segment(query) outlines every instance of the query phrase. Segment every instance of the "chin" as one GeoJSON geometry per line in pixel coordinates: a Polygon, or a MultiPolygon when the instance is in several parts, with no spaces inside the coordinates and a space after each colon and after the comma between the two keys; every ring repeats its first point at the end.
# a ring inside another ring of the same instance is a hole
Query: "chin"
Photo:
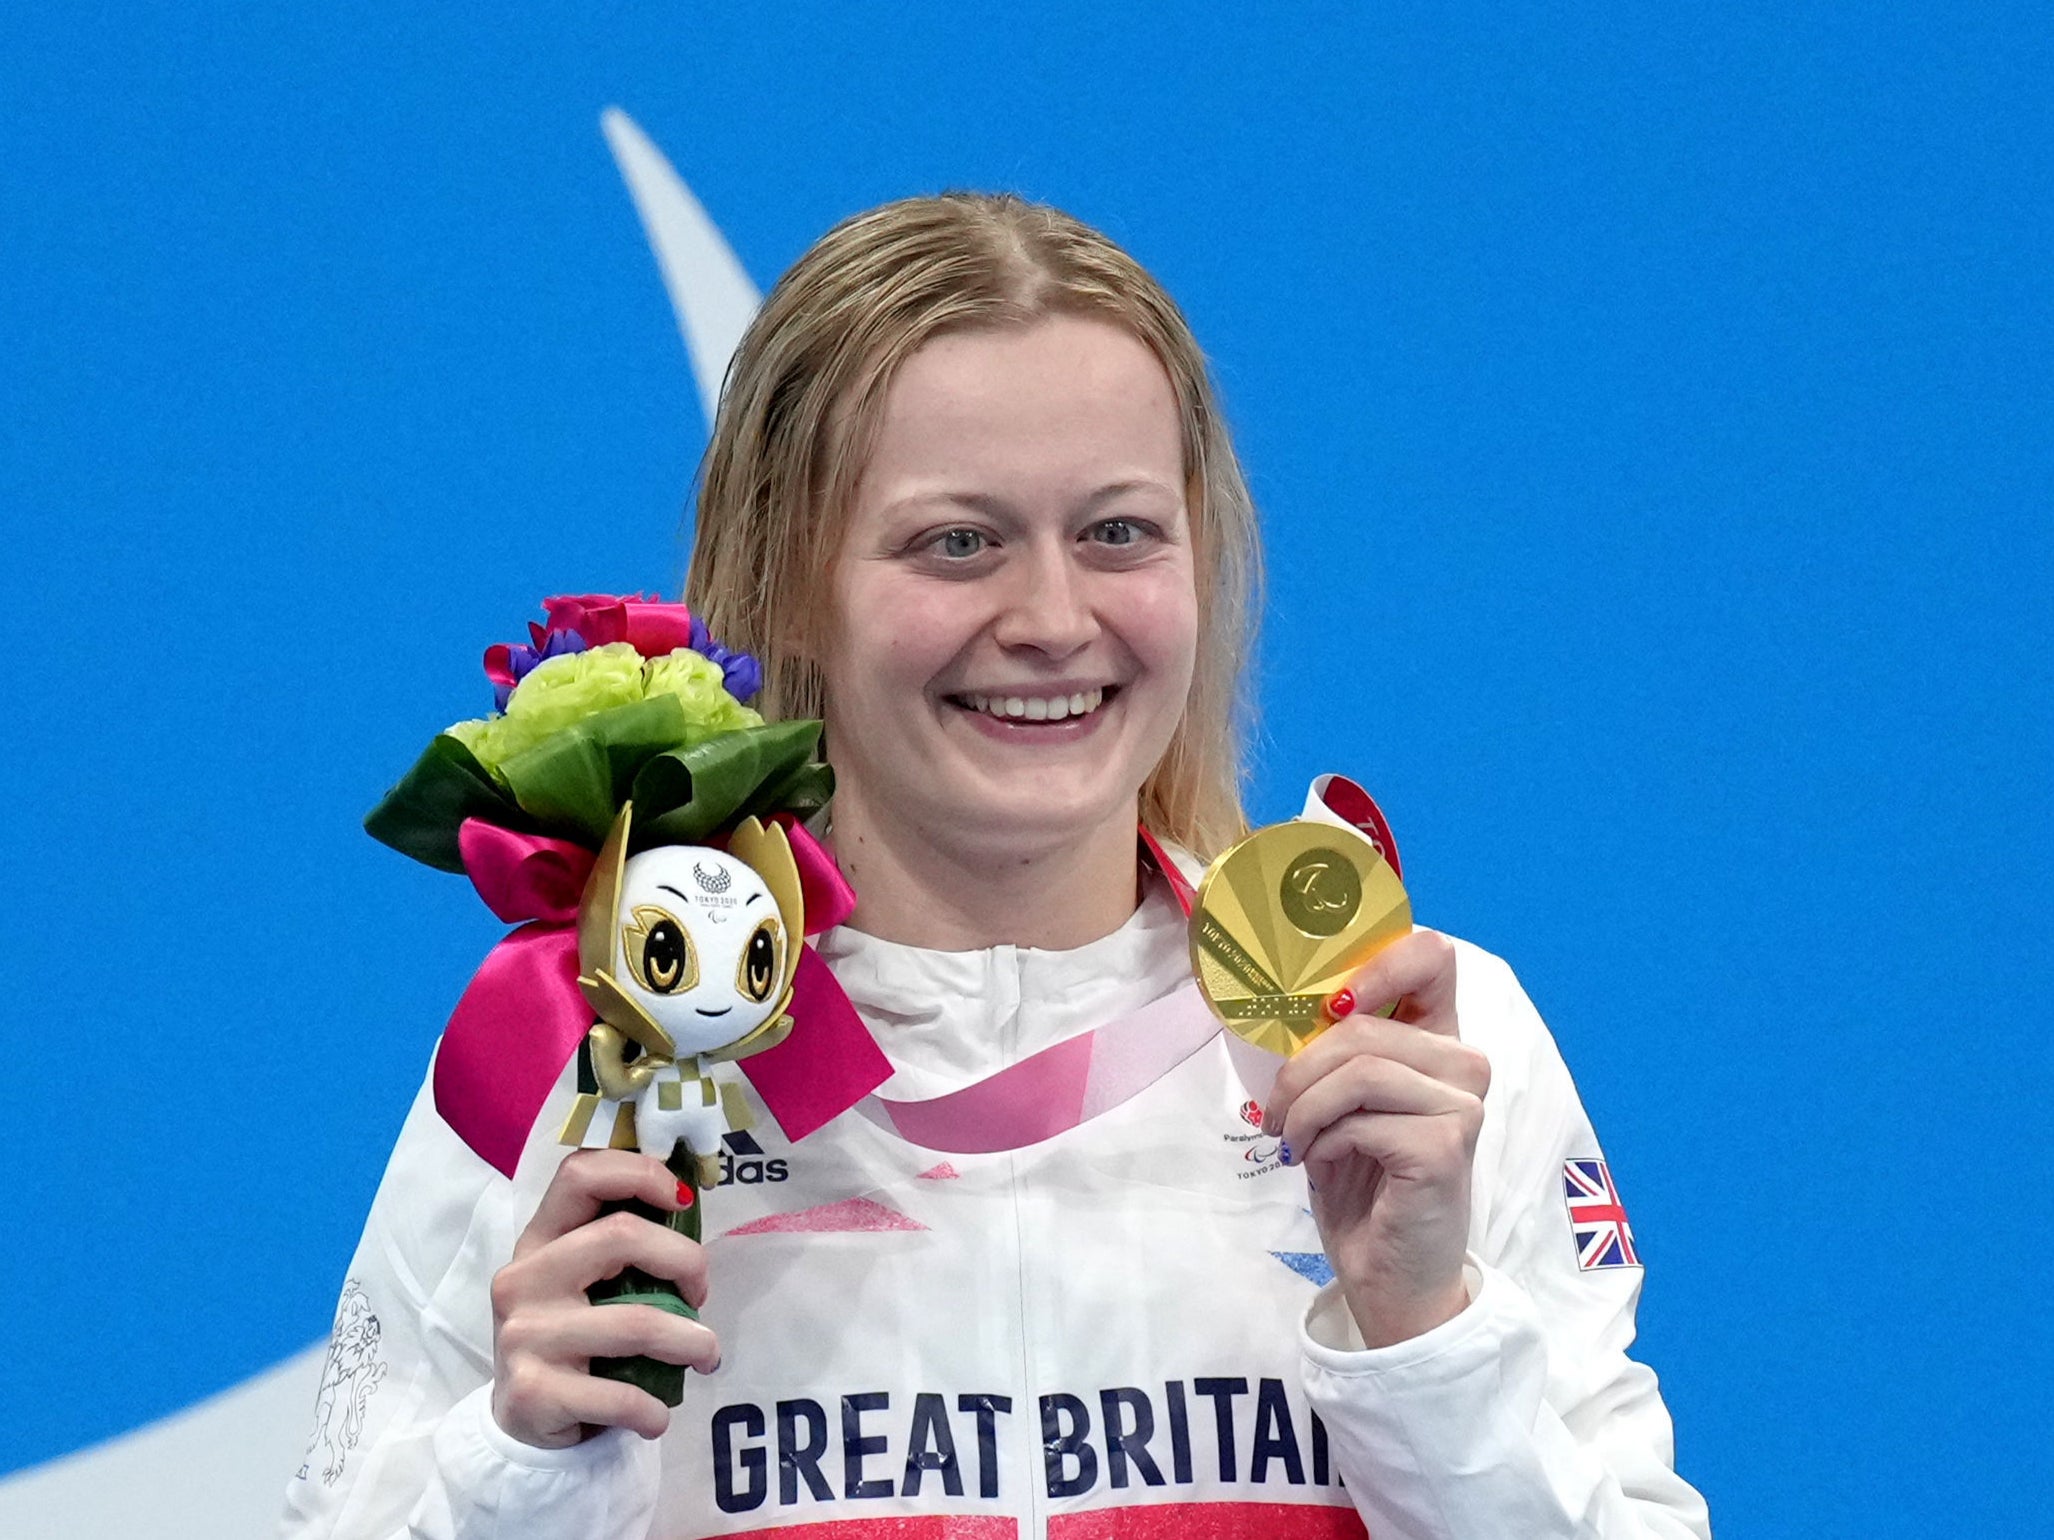
{"type": "Polygon", "coordinates": [[[1003,847],[1023,855],[1072,843],[1101,831],[1110,822],[1132,823],[1138,812],[1138,789],[1080,788],[1069,795],[1041,784],[1012,795],[995,791],[957,803],[957,821],[977,845],[1003,847]]]}

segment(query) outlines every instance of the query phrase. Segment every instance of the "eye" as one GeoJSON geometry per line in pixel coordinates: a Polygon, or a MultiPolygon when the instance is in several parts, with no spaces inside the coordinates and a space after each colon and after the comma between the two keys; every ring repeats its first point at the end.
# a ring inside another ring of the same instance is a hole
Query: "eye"
{"type": "Polygon", "coordinates": [[[1102,520],[1091,526],[1087,533],[1093,543],[1111,548],[1126,548],[1135,546],[1153,537],[1159,537],[1161,532],[1158,527],[1144,520],[1120,517],[1102,520]]]}
{"type": "Polygon", "coordinates": [[[738,970],[737,984],[742,994],[751,1001],[760,1003],[767,999],[779,978],[779,950],[780,928],[776,919],[767,917],[755,927],[744,948],[738,970]]]}
{"type": "Polygon", "coordinates": [[[947,559],[966,560],[981,554],[989,543],[986,536],[978,530],[958,527],[940,532],[928,542],[930,549],[947,559]]]}
{"type": "Polygon", "coordinates": [[[624,950],[628,965],[636,980],[653,993],[668,994],[693,988],[698,982],[697,957],[688,934],[677,920],[659,907],[646,905],[634,908],[630,923],[623,928],[624,950]]]}

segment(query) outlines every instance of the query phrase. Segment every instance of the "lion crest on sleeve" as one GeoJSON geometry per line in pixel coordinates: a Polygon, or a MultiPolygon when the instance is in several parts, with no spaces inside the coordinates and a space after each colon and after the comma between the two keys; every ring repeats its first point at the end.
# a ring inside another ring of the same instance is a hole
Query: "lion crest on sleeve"
{"type": "Polygon", "coordinates": [[[348,1454],[362,1439],[369,1398],[384,1378],[388,1367],[380,1355],[382,1327],[359,1280],[347,1279],[338,1307],[317,1390],[313,1431],[297,1477],[305,1480],[317,1465],[323,1484],[333,1486],[340,1477],[348,1454]]]}

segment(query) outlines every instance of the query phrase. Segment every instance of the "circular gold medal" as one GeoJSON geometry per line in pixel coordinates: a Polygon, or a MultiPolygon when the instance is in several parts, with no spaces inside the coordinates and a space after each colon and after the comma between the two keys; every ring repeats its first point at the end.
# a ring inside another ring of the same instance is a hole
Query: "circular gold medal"
{"type": "Polygon", "coordinates": [[[1352,829],[1312,821],[1294,821],[1257,830],[1213,861],[1198,886],[1191,919],[1191,954],[1202,995],[1230,1030],[1258,1047],[1287,1056],[1331,1024],[1324,1005],[1379,949],[1411,930],[1410,905],[1400,880],[1373,844],[1352,829]]]}

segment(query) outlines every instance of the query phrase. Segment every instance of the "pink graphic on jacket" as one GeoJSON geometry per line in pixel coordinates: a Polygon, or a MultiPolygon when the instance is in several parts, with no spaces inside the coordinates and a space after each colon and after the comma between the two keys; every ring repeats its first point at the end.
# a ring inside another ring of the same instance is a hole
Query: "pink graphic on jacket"
{"type": "Polygon", "coordinates": [[[869,1198],[856,1197],[790,1213],[769,1215],[725,1231],[720,1238],[771,1233],[867,1233],[924,1231],[929,1228],[901,1212],[869,1198]]]}

